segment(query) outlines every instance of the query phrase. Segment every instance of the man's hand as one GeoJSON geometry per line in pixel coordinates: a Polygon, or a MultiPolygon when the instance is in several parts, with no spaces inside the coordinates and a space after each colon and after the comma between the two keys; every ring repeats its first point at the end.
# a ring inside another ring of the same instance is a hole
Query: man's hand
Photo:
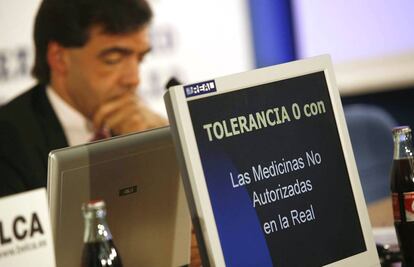
{"type": "Polygon", "coordinates": [[[202,266],[200,252],[199,254],[199,249],[195,234],[194,229],[192,229],[191,240],[191,252],[190,267],[200,267],[202,266]]]}
{"type": "Polygon", "coordinates": [[[168,121],[152,111],[131,92],[120,97],[113,99],[102,105],[94,115],[93,122],[95,129],[100,129],[105,128],[110,129],[111,132],[116,135],[120,135],[164,126],[168,125],[168,121]]]}

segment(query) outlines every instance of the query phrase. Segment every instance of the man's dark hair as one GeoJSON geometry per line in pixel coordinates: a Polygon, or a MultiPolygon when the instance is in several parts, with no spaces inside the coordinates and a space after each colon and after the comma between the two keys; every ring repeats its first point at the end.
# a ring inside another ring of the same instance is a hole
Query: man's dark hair
{"type": "Polygon", "coordinates": [[[82,47],[88,41],[90,28],[93,26],[101,26],[104,32],[110,34],[123,34],[133,32],[137,30],[148,23],[152,16],[152,12],[148,4],[145,0],[43,0],[38,11],[35,21],[34,27],[35,61],[32,73],[35,78],[41,83],[46,84],[50,82],[50,70],[47,60],[47,51],[49,42],[54,41],[65,47],[82,47]]]}

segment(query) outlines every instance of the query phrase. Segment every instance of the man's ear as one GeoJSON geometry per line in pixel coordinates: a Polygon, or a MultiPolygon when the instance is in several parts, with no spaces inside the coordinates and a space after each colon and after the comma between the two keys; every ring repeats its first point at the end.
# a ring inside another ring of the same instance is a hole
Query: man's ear
{"type": "Polygon", "coordinates": [[[67,49],[59,44],[59,43],[52,41],[48,44],[47,53],[47,61],[49,65],[51,72],[53,72],[61,74],[65,74],[67,70],[67,49]]]}

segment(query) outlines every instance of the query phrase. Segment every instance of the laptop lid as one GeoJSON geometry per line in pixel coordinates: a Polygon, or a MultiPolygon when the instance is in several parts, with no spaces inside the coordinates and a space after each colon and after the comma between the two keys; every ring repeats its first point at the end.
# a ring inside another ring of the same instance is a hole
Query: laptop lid
{"type": "Polygon", "coordinates": [[[91,199],[102,199],[106,202],[108,223],[115,243],[125,266],[181,266],[189,263],[191,225],[186,201],[180,178],[169,127],[149,131],[122,136],[83,145],[66,148],[50,152],[48,166],[48,198],[58,267],[73,266],[80,266],[83,243],[84,222],[81,211],[81,204],[91,199]]]}

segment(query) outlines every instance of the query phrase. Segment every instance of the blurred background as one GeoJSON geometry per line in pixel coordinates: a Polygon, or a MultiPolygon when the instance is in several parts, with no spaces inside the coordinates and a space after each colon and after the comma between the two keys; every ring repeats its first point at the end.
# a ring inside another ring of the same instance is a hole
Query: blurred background
{"type": "MultiPolygon", "coordinates": [[[[410,0],[398,0],[390,2],[385,0],[366,0],[362,2],[357,0],[308,1],[304,0],[197,0],[149,0],[155,13],[152,29],[152,37],[153,51],[147,59],[142,71],[143,79],[141,94],[159,112],[164,113],[161,97],[165,83],[171,76],[175,76],[185,83],[206,79],[322,54],[330,54],[335,65],[336,78],[345,105],[353,103],[368,103],[378,105],[390,112],[399,123],[413,125],[414,111],[411,107],[412,89],[414,82],[414,10],[414,2],[410,0]]],[[[40,0],[0,1],[0,104],[6,102],[35,83],[29,74],[33,62],[32,25],[40,0]]]]}
{"type": "MultiPolygon", "coordinates": [[[[376,125],[367,124],[364,120],[379,121],[389,128],[398,124],[414,126],[414,110],[412,103],[414,96],[414,0],[367,0],[363,1],[353,0],[310,1],[304,0],[196,0],[149,0],[154,12],[154,18],[151,30],[153,49],[141,69],[142,79],[140,93],[153,109],[165,115],[162,97],[165,85],[169,78],[174,76],[184,83],[189,83],[322,54],[331,54],[338,85],[341,95],[360,174],[368,177],[363,168],[376,169],[372,176],[372,184],[364,185],[364,193],[378,182],[378,172],[386,178],[392,158],[392,144],[390,131],[378,137],[376,125]],[[376,157],[384,153],[383,158],[374,164],[371,159],[365,160],[366,154],[376,157]],[[373,114],[373,118],[365,118],[361,123],[361,115],[373,114]]],[[[32,86],[35,82],[30,75],[33,58],[32,30],[33,22],[40,0],[2,0],[0,6],[0,106],[32,86]]],[[[383,179],[382,192],[366,198],[373,201],[388,194],[388,180],[383,179]]]]}

